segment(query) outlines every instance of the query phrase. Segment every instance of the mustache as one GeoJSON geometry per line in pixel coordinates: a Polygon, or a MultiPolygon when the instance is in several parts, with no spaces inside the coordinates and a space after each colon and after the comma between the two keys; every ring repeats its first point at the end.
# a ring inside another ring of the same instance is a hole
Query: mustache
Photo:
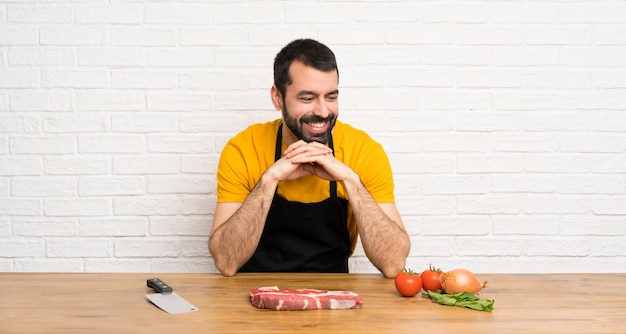
{"type": "Polygon", "coordinates": [[[318,116],[315,115],[305,116],[300,119],[301,124],[302,123],[308,123],[327,122],[332,122],[335,118],[334,114],[330,114],[329,116],[325,118],[318,116]]]}

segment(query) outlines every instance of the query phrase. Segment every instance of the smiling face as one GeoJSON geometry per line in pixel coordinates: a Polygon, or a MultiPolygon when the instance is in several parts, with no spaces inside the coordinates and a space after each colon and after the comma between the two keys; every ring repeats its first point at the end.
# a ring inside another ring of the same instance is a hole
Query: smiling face
{"type": "Polygon", "coordinates": [[[322,71],[306,65],[298,61],[294,61],[289,68],[291,83],[286,88],[284,97],[274,85],[271,91],[273,104],[277,110],[281,110],[283,115],[283,139],[287,145],[301,139],[307,142],[316,141],[325,144],[329,142],[338,113],[338,75],[336,71],[322,71]]]}

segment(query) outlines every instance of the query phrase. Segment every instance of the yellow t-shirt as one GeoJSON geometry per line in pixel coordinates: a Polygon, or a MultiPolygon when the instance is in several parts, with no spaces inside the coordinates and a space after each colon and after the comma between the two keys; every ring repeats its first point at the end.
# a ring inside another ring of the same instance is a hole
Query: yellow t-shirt
{"type": "MultiPolygon", "coordinates": [[[[270,122],[252,125],[229,140],[221,154],[217,175],[217,201],[242,203],[257,184],[263,172],[274,163],[276,137],[281,118],[270,122]]],[[[368,134],[349,125],[337,121],[333,131],[334,156],[354,170],[360,177],[361,181],[377,203],[394,203],[394,186],[392,173],[388,158],[381,145],[372,139],[368,134]]],[[[329,181],[311,175],[295,180],[279,182],[277,193],[288,200],[306,203],[319,202],[329,198],[329,181]]],[[[348,208],[348,228],[353,252],[358,238],[357,226],[349,206],[348,208]]],[[[341,198],[348,199],[345,189],[337,181],[337,195],[341,198]]],[[[287,148],[283,142],[281,153],[287,148]]]]}

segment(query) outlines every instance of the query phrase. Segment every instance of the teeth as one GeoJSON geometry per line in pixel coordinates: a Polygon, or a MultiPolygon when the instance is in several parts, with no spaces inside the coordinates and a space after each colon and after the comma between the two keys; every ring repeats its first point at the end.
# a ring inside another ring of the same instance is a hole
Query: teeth
{"type": "Polygon", "coordinates": [[[312,127],[317,128],[321,128],[326,124],[323,122],[319,122],[321,123],[307,123],[312,127]]]}

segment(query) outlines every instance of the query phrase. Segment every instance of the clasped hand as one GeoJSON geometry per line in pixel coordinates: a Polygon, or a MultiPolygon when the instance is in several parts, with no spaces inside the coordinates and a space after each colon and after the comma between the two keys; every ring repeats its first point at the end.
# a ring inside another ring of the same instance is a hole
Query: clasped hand
{"type": "Polygon", "coordinates": [[[331,149],[326,145],[316,142],[307,143],[301,139],[287,147],[282,158],[275,163],[270,169],[272,174],[278,180],[291,180],[310,175],[315,175],[326,180],[339,181],[343,181],[349,174],[354,172],[350,168],[334,157],[331,149]]]}

